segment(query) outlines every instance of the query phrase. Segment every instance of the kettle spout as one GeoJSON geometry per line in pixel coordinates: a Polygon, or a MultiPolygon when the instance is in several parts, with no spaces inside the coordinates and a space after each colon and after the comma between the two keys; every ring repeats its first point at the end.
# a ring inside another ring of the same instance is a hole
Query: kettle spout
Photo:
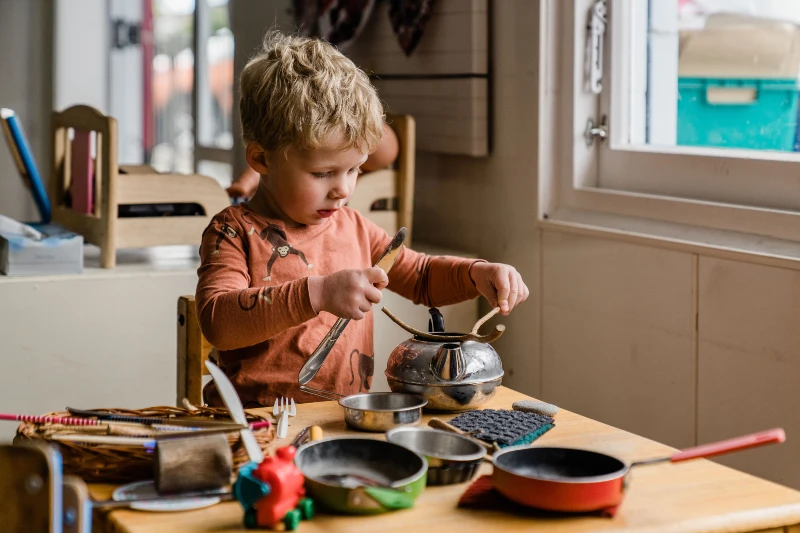
{"type": "Polygon", "coordinates": [[[434,375],[439,379],[443,381],[457,381],[462,379],[466,372],[466,360],[459,343],[446,343],[441,345],[431,362],[431,369],[434,375]]]}

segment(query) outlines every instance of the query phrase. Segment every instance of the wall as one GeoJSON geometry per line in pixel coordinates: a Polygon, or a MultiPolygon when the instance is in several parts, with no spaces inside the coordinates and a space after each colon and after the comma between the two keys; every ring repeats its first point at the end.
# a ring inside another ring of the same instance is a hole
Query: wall
{"type": "MultiPolygon", "coordinates": [[[[30,142],[32,151],[41,174],[47,179],[49,164],[49,115],[52,99],[52,49],[53,7],[50,2],[21,2],[17,0],[0,0],[0,31],[3,52],[0,56],[0,70],[3,74],[0,86],[0,107],[13,109],[18,115],[30,142]]],[[[23,185],[3,138],[0,149],[0,213],[20,220],[31,221],[37,220],[38,215],[31,196],[23,185]]]]}
{"type": "Polygon", "coordinates": [[[507,326],[507,333],[495,344],[507,370],[504,384],[530,394],[538,394],[540,390],[538,279],[538,234],[536,230],[538,113],[538,49],[535,29],[538,24],[538,3],[525,0],[505,0],[491,3],[492,67],[492,154],[486,159],[418,153],[414,220],[416,238],[432,243],[470,251],[485,259],[515,265],[531,291],[530,300],[502,319],[507,326]]]}
{"type": "Polygon", "coordinates": [[[715,461],[800,489],[800,464],[796,461],[800,448],[795,438],[800,430],[796,409],[800,396],[797,386],[800,375],[800,331],[800,270],[790,269],[673,250],[607,238],[545,230],[543,241],[543,396],[565,408],[676,447],[712,442],[775,427],[783,427],[787,434],[786,444],[719,457],[715,461]]]}

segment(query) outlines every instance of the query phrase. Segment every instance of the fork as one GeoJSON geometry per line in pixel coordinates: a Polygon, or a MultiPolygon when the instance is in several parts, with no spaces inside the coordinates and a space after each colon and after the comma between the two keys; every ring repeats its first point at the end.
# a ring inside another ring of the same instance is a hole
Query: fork
{"type": "Polygon", "coordinates": [[[280,399],[276,398],[273,410],[273,415],[280,416],[277,422],[276,435],[279,438],[285,438],[288,431],[288,420],[289,416],[296,416],[296,405],[293,398],[280,397],[280,399]]]}
{"type": "Polygon", "coordinates": [[[276,398],[273,409],[273,415],[277,416],[280,413],[284,411],[288,411],[289,416],[296,416],[296,405],[294,399],[281,396],[280,399],[276,398]]]}

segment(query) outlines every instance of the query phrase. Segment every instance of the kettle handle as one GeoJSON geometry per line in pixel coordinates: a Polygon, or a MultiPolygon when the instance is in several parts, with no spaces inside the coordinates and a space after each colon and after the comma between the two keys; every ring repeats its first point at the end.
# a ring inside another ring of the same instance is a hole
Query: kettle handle
{"type": "Polygon", "coordinates": [[[495,330],[486,335],[475,335],[471,334],[457,335],[446,335],[431,333],[427,333],[416,329],[406,324],[394,315],[387,309],[387,308],[382,307],[382,312],[387,315],[390,319],[403,329],[422,340],[437,342],[455,342],[472,341],[486,343],[491,343],[498,339],[503,333],[505,329],[505,325],[499,325],[495,326],[495,330]]]}
{"type": "Polygon", "coordinates": [[[445,333],[444,319],[441,313],[438,308],[430,308],[429,311],[430,316],[428,328],[429,333],[445,333]]]}

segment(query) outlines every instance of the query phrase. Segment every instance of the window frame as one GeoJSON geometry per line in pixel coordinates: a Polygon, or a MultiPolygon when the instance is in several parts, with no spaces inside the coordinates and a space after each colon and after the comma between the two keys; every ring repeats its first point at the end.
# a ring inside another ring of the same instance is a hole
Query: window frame
{"type": "Polygon", "coordinates": [[[212,114],[208,106],[210,100],[208,96],[210,84],[209,75],[209,64],[207,50],[207,43],[210,36],[209,9],[207,0],[195,0],[193,41],[194,63],[192,106],[194,149],[194,168],[197,173],[200,161],[209,161],[223,163],[231,165],[233,158],[233,149],[204,144],[199,130],[207,126],[203,122],[212,114]]]}
{"type": "Polygon", "coordinates": [[[749,234],[800,242],[800,170],[797,154],[769,153],[740,150],[639,146],[625,145],[626,128],[614,129],[630,110],[622,106],[625,85],[631,83],[630,52],[615,25],[625,22],[612,14],[636,0],[608,0],[610,20],[605,42],[604,90],[599,97],[584,90],[584,65],[586,17],[595,0],[541,0],[539,57],[542,70],[540,98],[542,152],[545,156],[540,169],[545,177],[551,170],[555,183],[542,185],[539,218],[556,220],[571,210],[584,211],[749,234]],[[609,115],[609,140],[586,146],[585,133],[589,117],[597,123],[603,114],[613,110],[618,111],[609,115]],[[548,160],[548,152],[557,155],[553,161],[548,160]]]}

